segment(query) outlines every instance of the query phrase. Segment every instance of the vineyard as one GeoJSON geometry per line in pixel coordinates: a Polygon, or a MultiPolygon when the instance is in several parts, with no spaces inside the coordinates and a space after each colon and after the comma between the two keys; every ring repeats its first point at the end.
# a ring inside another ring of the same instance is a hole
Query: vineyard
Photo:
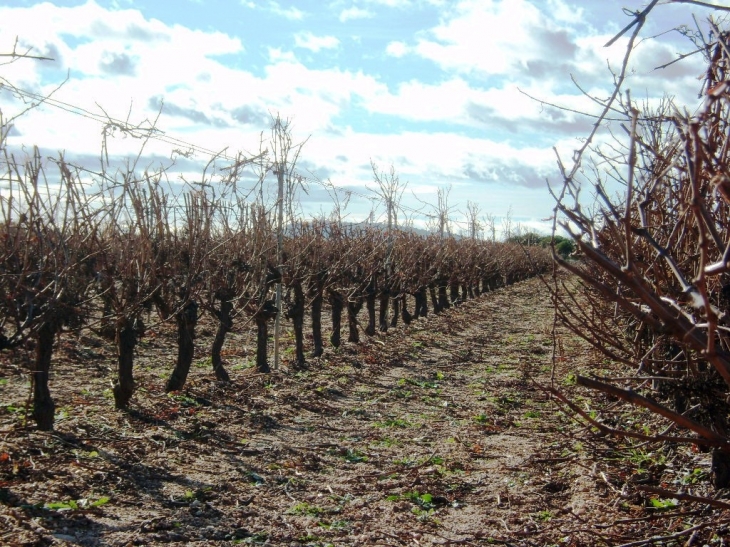
{"type": "Polygon", "coordinates": [[[437,237],[426,238],[402,231],[368,230],[332,222],[290,222],[286,235],[276,231],[274,217],[259,203],[211,201],[205,192],[191,191],[177,197],[182,209],[170,207],[161,183],[150,176],[138,181],[125,172],[121,183],[91,196],[82,181],[62,159],[57,163],[62,185],[58,192],[50,192],[38,156],[9,172],[23,174],[15,182],[20,194],[4,201],[2,265],[4,333],[0,341],[5,349],[33,345],[33,418],[41,430],[52,430],[55,408],[49,385],[54,343],[62,331],[79,332],[82,327],[116,342],[118,362],[114,391],[116,408],[126,408],[134,392],[133,366],[137,345],[148,324],[173,323],[177,331],[177,357],[165,388],[167,392],[183,390],[195,352],[196,324],[205,313],[216,321],[216,336],[208,354],[217,380],[230,381],[221,356],[227,333],[250,323],[256,327],[256,370],[270,373],[268,353],[270,323],[279,315],[291,320],[295,341],[291,370],[306,368],[304,317],[311,316],[312,357],[323,354],[322,313],[326,304],[331,320],[330,346],[340,347],[343,313],[347,321],[348,341],[354,343],[398,324],[439,312],[484,292],[526,278],[534,271],[545,271],[550,261],[548,251],[538,247],[528,256],[519,245],[437,237]],[[273,289],[279,283],[286,292],[279,314],[273,289]]]}
{"type": "MultiPolygon", "coordinates": [[[[114,503],[116,488],[92,501],[76,493],[56,506],[17,497],[16,486],[33,482],[34,442],[22,436],[36,430],[72,443],[69,417],[80,411],[91,420],[81,420],[72,427],[93,428],[116,408],[143,427],[200,418],[199,405],[236,409],[219,414],[223,422],[241,419],[242,404],[246,421],[257,414],[255,399],[277,382],[297,381],[302,389],[311,370],[343,367],[329,363],[350,355],[369,366],[383,365],[370,346],[398,346],[389,334],[445,314],[482,296],[549,270],[552,262],[549,249],[534,242],[502,242],[447,235],[442,217],[439,233],[426,237],[398,227],[396,195],[401,191],[394,171],[382,174],[372,167],[388,212],[388,228],[344,222],[339,208],[326,218],[303,220],[296,210],[296,156],[287,125],[278,119],[273,122],[270,148],[253,158],[238,157],[231,165],[209,164],[198,180],[176,192],[163,167],[156,171],[114,170],[106,157],[97,173],[69,162],[62,156],[44,159],[37,148],[21,162],[4,146],[7,192],[0,202],[2,252],[0,286],[3,411],[11,441],[2,447],[3,504],[31,512],[24,516],[13,511],[4,516],[14,529],[2,539],[11,541],[20,526],[30,532],[17,543],[39,544],[69,535],[37,533],[22,526],[35,510],[72,510],[76,515],[114,503]],[[268,200],[264,182],[272,172],[281,184],[277,200],[268,200]],[[206,370],[212,393],[196,395],[201,364],[206,370]],[[244,185],[253,172],[254,187],[244,185]],[[191,368],[197,380],[190,385],[191,368]]],[[[259,413],[258,431],[273,429],[272,408],[259,413]]],[[[231,431],[226,451],[240,443],[241,456],[252,451],[231,431]]],[[[111,452],[101,446],[87,452],[110,463],[111,452]]],[[[330,393],[319,385],[314,393],[330,393]]],[[[66,459],[57,452],[56,463],[66,459]]]]}
{"type": "Polygon", "coordinates": [[[691,113],[667,99],[639,104],[626,87],[632,52],[658,0],[654,0],[609,43],[624,39],[627,49],[610,98],[601,101],[594,128],[567,164],[558,156],[560,184],[549,187],[556,204],[552,239],[509,233],[504,241],[480,238],[479,205],[469,202],[464,237],[450,234],[448,194],[439,192],[427,237],[403,226],[402,186],[394,169],[383,173],[372,163],[376,202],[386,210],[387,224],[347,222],[347,200],[331,184],[332,212],[305,219],[297,200],[307,183],[296,167],[303,145],[294,145],[288,122],[273,118],[270,139],[258,154],[213,158],[195,178],[171,183],[168,165],[140,170],[135,159],[121,165],[109,159],[107,137],[115,131],[144,140],[154,139],[155,130],[108,120],[99,168],[93,171],[63,157],[43,158],[38,148],[20,158],[6,143],[12,120],[0,120],[4,188],[0,203],[0,543],[11,545],[271,544],[278,545],[726,545],[730,535],[730,441],[728,435],[730,368],[730,126],[730,36],[716,19],[688,37],[705,64],[698,108],[691,113]]]}

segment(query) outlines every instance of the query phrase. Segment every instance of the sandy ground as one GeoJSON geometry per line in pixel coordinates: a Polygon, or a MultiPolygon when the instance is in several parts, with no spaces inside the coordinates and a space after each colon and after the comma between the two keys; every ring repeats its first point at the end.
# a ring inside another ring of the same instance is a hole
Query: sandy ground
{"type": "Polygon", "coordinates": [[[110,389],[115,360],[113,346],[86,333],[63,336],[57,347],[52,385],[58,413],[55,433],[42,433],[24,425],[29,385],[22,351],[0,354],[0,545],[292,545],[333,546],[396,545],[649,545],[653,536],[660,545],[724,545],[728,511],[688,501],[667,499],[634,489],[636,483],[706,494],[710,455],[664,446],[639,445],[598,437],[565,415],[537,384],[554,384],[588,408],[587,394],[570,385],[570,373],[609,366],[573,335],[562,331],[554,369],[551,301],[540,281],[535,279],[487,294],[437,316],[429,316],[356,345],[346,344],[308,362],[308,371],[290,372],[285,360],[282,370],[263,376],[252,369],[254,340],[249,328],[230,334],[224,353],[232,384],[215,382],[207,355],[214,328],[202,324],[195,363],[185,391],[166,395],[163,388],[174,359],[174,335],[166,326],[150,332],[139,346],[135,372],[139,386],[129,412],[115,411],[110,389]]]}

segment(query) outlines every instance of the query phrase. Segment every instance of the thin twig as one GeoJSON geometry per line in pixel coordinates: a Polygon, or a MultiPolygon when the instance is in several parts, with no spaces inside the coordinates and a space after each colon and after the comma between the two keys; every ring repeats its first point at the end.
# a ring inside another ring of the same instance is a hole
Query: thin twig
{"type": "Polygon", "coordinates": [[[649,538],[623,544],[617,547],[637,547],[642,545],[657,544],[666,544],[666,542],[677,539],[690,534],[696,531],[709,526],[717,524],[717,523],[713,521],[704,522],[690,528],[665,536],[656,536],[649,538]]]}
{"type": "Polygon", "coordinates": [[[715,499],[678,492],[673,492],[660,488],[649,486],[640,485],[635,487],[637,490],[645,492],[657,494],[666,498],[674,498],[680,500],[688,501],[705,504],[721,509],[730,509],[730,503],[726,503],[715,499]]]}

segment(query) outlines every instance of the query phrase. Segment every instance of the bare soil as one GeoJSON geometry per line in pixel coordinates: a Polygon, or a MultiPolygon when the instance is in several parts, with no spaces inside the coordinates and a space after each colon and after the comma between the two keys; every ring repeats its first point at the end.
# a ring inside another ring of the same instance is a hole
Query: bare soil
{"type": "MultiPolygon", "coordinates": [[[[504,288],[356,345],[348,344],[309,361],[308,371],[292,372],[286,365],[268,376],[254,373],[254,334],[247,327],[228,336],[225,357],[232,383],[215,382],[207,353],[215,330],[210,323],[201,326],[195,365],[184,391],[166,395],[163,388],[175,357],[174,332],[166,325],[148,333],[139,346],[135,368],[138,388],[129,411],[115,411],[110,389],[115,363],[114,346],[87,333],[63,336],[57,344],[51,388],[57,404],[56,432],[42,434],[26,423],[29,382],[24,351],[0,354],[0,545],[316,545],[643,545],[654,535],[662,545],[726,544],[727,512],[689,501],[668,499],[634,489],[640,483],[708,496],[709,455],[667,446],[632,445],[597,436],[565,415],[538,385],[555,382],[589,411],[590,402],[570,384],[572,371],[605,370],[609,365],[572,334],[561,332],[554,364],[551,299],[538,279],[504,288]]],[[[622,418],[631,409],[616,407],[622,418]]],[[[294,345],[289,332],[286,347],[294,345]]]]}

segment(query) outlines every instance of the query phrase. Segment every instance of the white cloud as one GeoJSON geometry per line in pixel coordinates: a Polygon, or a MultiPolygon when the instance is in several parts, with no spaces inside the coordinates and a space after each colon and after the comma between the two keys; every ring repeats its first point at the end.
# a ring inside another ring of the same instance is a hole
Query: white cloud
{"type": "Polygon", "coordinates": [[[300,20],[304,19],[306,13],[293,6],[288,7],[284,8],[277,2],[273,1],[269,3],[268,9],[275,14],[283,17],[290,20],[300,20]]]}
{"type": "Polygon", "coordinates": [[[298,62],[294,53],[290,51],[284,51],[279,48],[273,48],[269,47],[268,50],[268,57],[271,63],[276,63],[281,62],[294,63],[298,62]]]}
{"type": "Polygon", "coordinates": [[[368,10],[360,8],[353,6],[353,7],[345,9],[340,13],[339,18],[340,22],[345,22],[349,20],[358,19],[363,19],[370,18],[374,17],[374,13],[368,10]]]}
{"type": "MultiPolygon", "coordinates": [[[[613,29],[598,33],[583,20],[585,13],[582,8],[561,0],[548,0],[544,3],[533,0],[459,0],[444,10],[439,24],[423,32],[413,41],[393,41],[386,48],[386,54],[397,58],[412,54],[433,61],[449,75],[461,75],[470,81],[463,93],[470,96],[481,95],[481,88],[491,87],[492,106],[504,118],[514,118],[515,105],[523,105],[525,99],[515,95],[514,101],[507,100],[505,90],[517,84],[524,88],[534,88],[536,97],[573,108],[586,108],[593,112],[592,105],[571,82],[571,74],[582,86],[591,87],[598,97],[608,97],[613,80],[607,62],[615,73],[620,69],[627,41],[626,36],[608,49],[603,46],[612,36],[613,29]]],[[[656,66],[670,62],[677,57],[677,42],[649,39],[639,42],[629,65],[628,86],[633,88],[637,95],[661,96],[664,92],[679,96],[682,102],[690,101],[697,88],[692,59],[672,65],[663,71],[653,71],[656,66]]],[[[534,107],[526,110],[532,115],[534,107]]]]}
{"type": "Polygon", "coordinates": [[[393,41],[388,44],[386,48],[386,54],[398,58],[405,56],[410,50],[409,46],[405,43],[400,41],[393,41]]]}
{"type": "MultiPolygon", "coordinates": [[[[194,65],[198,62],[205,62],[209,56],[242,52],[243,46],[238,38],[233,38],[221,32],[207,32],[189,29],[178,25],[168,26],[155,19],[146,20],[139,11],[129,9],[110,12],[90,1],[83,5],[72,8],[59,7],[42,4],[25,9],[6,9],[0,22],[0,36],[16,35],[19,29],[44,28],[42,33],[20,33],[19,41],[40,51],[47,51],[51,46],[60,54],[56,66],[80,72],[87,76],[99,75],[112,57],[127,53],[131,61],[137,59],[140,63],[161,67],[194,65]],[[68,37],[81,41],[74,47],[70,47],[68,37]]],[[[0,46],[7,50],[7,44],[0,42],[0,46]]]]}
{"type": "MultiPolygon", "coordinates": [[[[211,75],[221,76],[229,71],[212,58],[217,55],[243,52],[241,42],[222,33],[193,30],[178,25],[170,26],[156,20],[147,20],[136,10],[107,11],[93,2],[72,8],[64,8],[43,4],[25,9],[4,9],[0,21],[0,37],[24,28],[43,28],[43,32],[20,37],[20,41],[33,46],[39,51],[53,50],[57,61],[43,65],[31,62],[20,62],[4,68],[2,75],[19,87],[47,94],[58,84],[58,74],[70,69],[71,79],[54,95],[56,99],[102,115],[101,107],[113,118],[125,119],[131,110],[134,118],[154,117],[159,98],[163,98],[187,116],[212,123],[220,116],[200,92],[222,87],[210,83],[211,75]],[[41,70],[55,70],[56,77],[44,82],[41,70]],[[113,27],[106,23],[111,20],[115,21],[113,27]]],[[[70,149],[82,153],[95,153],[99,147],[99,126],[76,116],[63,115],[49,106],[18,119],[18,142],[37,143],[51,149],[70,149]]],[[[239,74],[239,78],[227,78],[226,83],[238,80],[245,87],[246,81],[239,74]]],[[[194,120],[189,118],[179,125],[190,127],[194,120]]],[[[0,50],[8,47],[0,42],[0,50]]]]}
{"type": "Polygon", "coordinates": [[[297,33],[294,37],[296,47],[310,50],[314,52],[318,52],[323,49],[333,49],[338,47],[340,43],[339,39],[333,36],[317,36],[307,30],[306,32],[297,33]]]}
{"type": "MultiPolygon", "coordinates": [[[[312,135],[302,157],[338,184],[363,185],[371,179],[369,161],[371,157],[384,167],[390,164],[423,195],[435,194],[437,186],[453,183],[455,202],[478,198],[483,191],[486,211],[499,212],[513,202],[524,216],[548,216],[542,179],[556,172],[553,142],[568,159],[591,120],[532,101],[517,91],[518,86],[539,99],[594,113],[599,106],[573,88],[568,75],[573,73],[591,96],[605,97],[612,80],[605,59],[618,69],[626,41],[602,48],[615,29],[578,20],[579,8],[562,0],[366,0],[347,10],[340,1],[327,15],[345,21],[373,17],[385,8],[411,7],[425,21],[439,21],[429,28],[390,26],[363,19],[356,27],[377,26],[380,54],[385,44],[386,61],[365,72],[356,64],[373,50],[360,50],[356,38],[339,41],[315,15],[306,21],[308,32],[293,33],[296,48],[281,45],[281,34],[273,34],[270,44],[241,29],[252,45],[244,61],[236,55],[245,53],[240,39],[224,33],[192,29],[147,18],[137,9],[107,10],[90,1],[73,9],[44,4],[22,9],[0,8],[0,51],[10,51],[17,29],[44,29],[20,38],[22,42],[58,59],[54,65],[25,62],[2,66],[2,76],[21,87],[47,92],[70,68],[71,79],[56,97],[99,114],[101,106],[114,118],[137,122],[154,117],[161,100],[165,105],[159,128],[168,134],[217,150],[258,149],[260,132],[277,112],[293,121],[295,140],[312,135]],[[337,47],[340,68],[322,69],[309,53],[337,47]],[[407,55],[416,55],[438,64],[420,62],[399,74],[407,55]],[[520,187],[518,198],[509,185],[520,187]]],[[[98,156],[100,124],[47,106],[20,119],[12,141],[98,156]]],[[[637,99],[647,87],[658,91],[679,89],[689,95],[697,92],[694,58],[658,73],[651,69],[672,59],[678,48],[648,39],[636,50],[629,82],[637,99]]],[[[251,18],[274,13],[298,22],[309,15],[287,3],[244,1],[242,5],[258,11],[251,18]]],[[[140,141],[120,135],[109,144],[111,152],[135,154],[140,141]]],[[[171,145],[155,141],[145,150],[169,158],[171,145]]],[[[10,96],[2,95],[0,106],[8,113],[10,96]]],[[[363,31],[363,47],[376,43],[363,31]]],[[[216,28],[201,21],[199,28],[216,28]]],[[[303,28],[285,21],[284,27],[303,28]]],[[[583,18],[593,13],[586,7],[583,18]]]]}
{"type": "MultiPolygon", "coordinates": [[[[73,79],[61,92],[61,99],[93,108],[97,101],[115,118],[125,119],[131,103],[134,121],[152,116],[160,98],[166,103],[160,127],[168,133],[185,136],[212,149],[257,147],[260,128],[267,125],[269,112],[292,118],[297,137],[313,136],[304,152],[307,160],[330,169],[334,182],[370,180],[367,166],[371,156],[383,165],[394,164],[413,184],[453,183],[462,185],[496,183],[532,184],[538,172],[552,168],[554,161],[551,152],[439,131],[429,134],[413,132],[385,135],[345,131],[345,136],[330,133],[334,122],[356,101],[369,112],[391,116],[394,120],[431,121],[482,127],[487,121],[475,118],[472,105],[488,105],[485,116],[498,114],[507,119],[538,119],[540,107],[517,94],[512,87],[476,90],[465,79],[456,77],[437,84],[425,84],[416,80],[402,83],[392,93],[376,76],[336,69],[316,70],[299,63],[293,53],[272,47],[268,49],[269,64],[261,76],[225,67],[215,60],[216,53],[241,51],[241,44],[219,33],[206,33],[139,19],[137,26],[143,30],[153,25],[160,40],[151,46],[142,41],[129,41],[120,36],[71,47],[63,41],[60,28],[69,21],[67,17],[48,36],[65,48],[64,54],[82,79],[73,79]],[[107,79],[100,68],[105,58],[123,53],[136,60],[135,71],[124,78],[107,79]],[[347,162],[332,161],[337,155],[349,158],[347,162]]],[[[66,148],[72,137],[77,148],[90,154],[98,152],[98,125],[71,116],[49,118],[48,111],[23,119],[24,129],[30,135],[33,125],[44,134],[44,145],[50,148],[66,148]]],[[[309,34],[298,35],[300,47],[334,45],[338,42],[309,34]]],[[[139,143],[133,139],[116,139],[110,149],[119,154],[134,152],[139,143]]],[[[165,156],[170,154],[169,145],[153,142],[149,149],[165,156]]],[[[91,16],[87,32],[91,32],[96,20],[91,16]]],[[[108,20],[108,13],[101,9],[98,17],[108,20]]],[[[84,19],[79,12],[67,16],[84,19]]]]}
{"type": "MultiPolygon", "coordinates": [[[[675,96],[680,104],[695,105],[703,69],[698,65],[696,57],[690,57],[679,62],[673,63],[683,51],[694,49],[688,40],[685,44],[669,43],[659,40],[644,40],[639,43],[633,52],[628,65],[626,87],[632,89],[637,100],[646,97],[661,97],[665,94],[675,96]],[[670,64],[664,69],[655,70],[659,65],[670,64]]],[[[608,48],[603,45],[614,36],[606,34],[576,37],[578,52],[574,63],[577,79],[583,85],[591,81],[596,88],[604,87],[599,96],[605,96],[613,81],[612,71],[618,75],[625,55],[628,39],[624,37],[608,48]]]]}
{"type": "Polygon", "coordinates": [[[525,83],[520,89],[517,84],[508,82],[499,87],[477,88],[462,78],[456,77],[436,84],[428,84],[415,80],[403,83],[392,91],[384,87],[372,87],[369,93],[362,93],[363,107],[372,113],[389,115],[397,119],[423,123],[433,122],[483,130],[485,135],[498,130],[509,135],[514,142],[540,140],[544,134],[552,134],[556,139],[565,134],[576,135],[586,129],[586,119],[576,114],[544,105],[520,92],[521,89],[535,98],[589,113],[596,113],[598,107],[588,97],[550,92],[550,86],[539,82],[531,84],[525,83]]]}
{"type": "Polygon", "coordinates": [[[365,0],[365,2],[370,4],[381,5],[392,8],[404,8],[409,7],[413,4],[413,0],[365,0]]]}
{"type": "Polygon", "coordinates": [[[292,21],[299,21],[304,19],[307,14],[301,10],[294,6],[283,7],[278,1],[271,0],[266,3],[262,2],[256,2],[249,0],[241,0],[241,5],[246,8],[254,10],[260,10],[265,11],[292,21]]]}
{"type": "Polygon", "coordinates": [[[585,15],[584,10],[582,7],[572,4],[568,4],[562,0],[547,0],[547,11],[555,20],[572,23],[579,23],[585,21],[585,15]]]}
{"type": "Polygon", "coordinates": [[[544,19],[537,7],[526,0],[461,0],[444,17],[441,24],[430,30],[431,37],[419,39],[415,49],[420,55],[430,59],[445,68],[465,72],[479,72],[496,75],[510,74],[518,67],[524,67],[528,60],[545,52],[544,45],[540,40],[540,36],[534,33],[535,29],[544,28],[544,19]]]}
{"type": "Polygon", "coordinates": [[[300,130],[306,133],[321,132],[329,127],[333,119],[340,115],[342,111],[350,105],[355,96],[369,97],[384,93],[385,86],[372,77],[361,73],[353,73],[336,69],[313,70],[299,63],[277,63],[266,68],[266,78],[259,83],[259,95],[268,99],[271,106],[282,111],[282,115],[295,116],[300,130]]]}
{"type": "Polygon", "coordinates": [[[547,216],[544,176],[555,171],[555,156],[549,148],[526,147],[520,148],[487,139],[471,138],[443,132],[426,133],[408,132],[395,135],[375,135],[350,131],[339,137],[320,135],[307,142],[306,158],[316,165],[327,165],[331,167],[331,180],[339,187],[371,179],[370,160],[383,167],[394,165],[401,179],[410,183],[405,205],[419,206],[410,190],[418,190],[418,199],[434,204],[438,187],[454,185],[449,198],[454,205],[463,204],[469,199],[481,202],[486,212],[506,211],[511,204],[519,205],[519,214],[528,217],[547,216]],[[337,164],[330,160],[335,156],[344,156],[348,160],[337,164]]]}

